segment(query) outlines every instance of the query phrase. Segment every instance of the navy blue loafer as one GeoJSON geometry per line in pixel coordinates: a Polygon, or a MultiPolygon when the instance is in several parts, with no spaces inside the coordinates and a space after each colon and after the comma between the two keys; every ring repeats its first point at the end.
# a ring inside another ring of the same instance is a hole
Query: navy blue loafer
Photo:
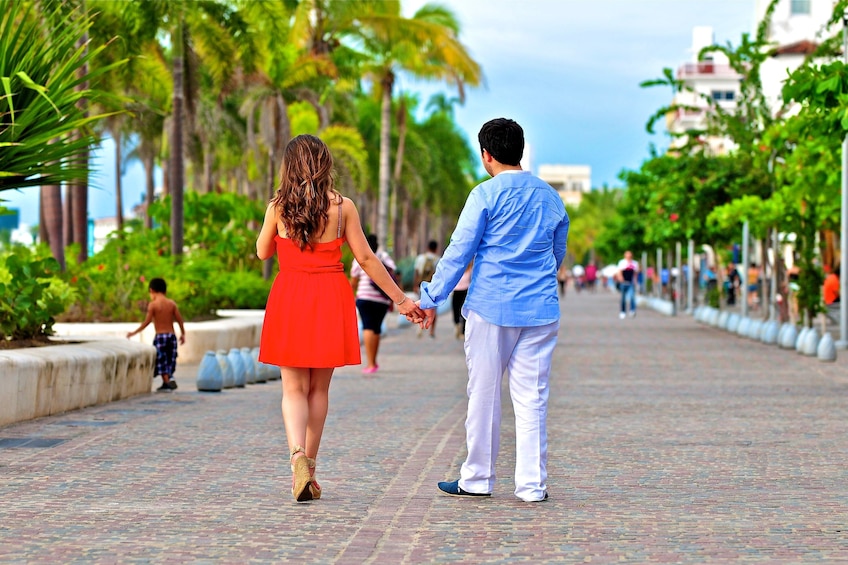
{"type": "Polygon", "coordinates": [[[451,482],[439,482],[438,487],[444,494],[455,496],[485,497],[490,497],[492,493],[473,493],[466,491],[459,487],[458,480],[451,482]]]}

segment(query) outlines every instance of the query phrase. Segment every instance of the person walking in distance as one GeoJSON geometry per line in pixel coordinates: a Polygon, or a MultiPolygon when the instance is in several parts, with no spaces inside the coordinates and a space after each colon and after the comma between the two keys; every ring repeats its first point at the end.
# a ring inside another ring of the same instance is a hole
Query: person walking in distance
{"type": "Polygon", "coordinates": [[[176,367],[178,341],[174,331],[174,323],[178,323],[180,330],[179,344],[185,344],[185,334],[184,321],[175,302],[166,296],[167,284],[162,278],[153,278],[149,284],[149,292],[150,298],[145,319],[137,329],[126,334],[128,339],[141,332],[152,322],[156,333],[154,339],[153,344],[156,349],[156,360],[154,377],[161,374],[162,384],[156,392],[164,392],[177,389],[177,384],[173,377],[176,367]]]}
{"type": "MultiPolygon", "coordinates": [[[[439,260],[438,249],[438,242],[431,240],[428,244],[428,248],[426,252],[417,256],[414,265],[414,287],[419,290],[420,296],[420,286],[422,282],[430,282],[434,273],[439,260]]],[[[435,338],[435,332],[436,322],[435,317],[429,327],[430,338],[435,338]]],[[[423,329],[419,328],[418,337],[423,336],[423,329]]]]}
{"type": "Polygon", "coordinates": [[[299,502],[320,498],[323,491],[315,479],[315,464],[327,415],[329,386],[335,367],[361,364],[354,296],[341,261],[341,247],[346,242],[362,269],[394,302],[400,313],[414,323],[423,322],[423,314],[397,285],[367,242],[355,203],[335,191],[332,156],[323,140],[311,135],[298,135],[285,148],[280,171],[281,180],[275,195],[267,207],[262,227],[256,242],[257,255],[262,261],[277,254],[279,269],[268,298],[260,341],[259,361],[280,367],[283,388],[282,413],[288,444],[292,474],[292,496],[299,502]]]}
{"type": "Polygon", "coordinates": [[[627,315],[626,307],[629,299],[630,310],[629,315],[634,318],[636,314],[635,287],[639,270],[639,266],[637,262],[633,260],[631,251],[627,250],[624,254],[624,258],[618,263],[618,270],[616,274],[616,282],[618,282],[621,294],[621,305],[619,317],[622,319],[627,315]]]}
{"type": "Polygon", "coordinates": [[[462,308],[468,293],[468,288],[470,287],[473,264],[470,263],[466,268],[462,276],[454,289],[452,296],[452,309],[455,328],[455,338],[464,340],[466,324],[466,320],[462,314],[462,308]]]}
{"type": "Polygon", "coordinates": [[[466,200],[450,242],[436,268],[432,281],[421,285],[420,305],[426,314],[425,328],[435,319],[435,308],[446,300],[468,264],[473,258],[472,283],[462,311],[467,320],[465,350],[468,370],[466,436],[468,453],[458,480],[439,482],[438,487],[442,493],[457,496],[491,496],[496,483],[495,465],[500,445],[501,384],[505,370],[509,370],[509,386],[515,414],[516,441],[515,496],[526,502],[541,501],[547,499],[547,434],[546,423],[552,355],[558,336],[560,312],[557,290],[557,271],[565,255],[569,221],[563,202],[555,189],[520,166],[524,145],[523,129],[511,119],[500,118],[484,123],[478,135],[483,165],[492,178],[475,187],[466,200]]]}
{"type": "MultiPolygon", "coordinates": [[[[362,370],[363,374],[375,374],[379,368],[377,361],[383,321],[391,305],[391,300],[387,294],[369,278],[355,258],[352,263],[350,272],[351,284],[356,295],[356,305],[362,324],[362,339],[366,354],[366,367],[362,370]]],[[[376,234],[369,234],[366,238],[371,249],[380,260],[392,276],[397,268],[391,256],[386,252],[378,249],[378,240],[376,234]]]]}

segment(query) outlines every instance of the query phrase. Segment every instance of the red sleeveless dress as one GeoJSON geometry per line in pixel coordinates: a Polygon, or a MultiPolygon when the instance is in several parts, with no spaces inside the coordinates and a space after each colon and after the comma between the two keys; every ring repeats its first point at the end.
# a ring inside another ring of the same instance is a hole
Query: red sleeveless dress
{"type": "Polygon", "coordinates": [[[351,286],[345,275],[341,257],[341,246],[346,240],[340,236],[334,241],[315,244],[302,250],[292,240],[276,235],[275,242],[280,270],[273,283],[266,306],[260,345],[259,361],[278,366],[306,368],[331,368],[362,363],[354,298],[351,286]]]}

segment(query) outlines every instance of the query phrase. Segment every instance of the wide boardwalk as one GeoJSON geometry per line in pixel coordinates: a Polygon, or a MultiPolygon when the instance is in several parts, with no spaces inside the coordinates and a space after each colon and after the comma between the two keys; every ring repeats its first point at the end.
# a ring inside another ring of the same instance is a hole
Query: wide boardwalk
{"type": "Polygon", "coordinates": [[[514,433],[511,408],[505,396],[502,446],[496,495],[488,499],[460,499],[439,495],[436,481],[456,478],[464,455],[465,373],[462,349],[446,316],[440,319],[438,339],[417,338],[414,329],[393,330],[383,343],[380,373],[365,377],[356,366],[337,371],[331,391],[331,411],[318,464],[324,499],[296,505],[289,494],[290,475],[281,418],[279,381],[216,394],[193,391],[194,366],[178,369],[180,389],[0,429],[0,563],[138,562],[469,563],[553,562],[557,563],[848,562],[848,362],[828,364],[696,324],[690,317],[669,318],[644,310],[634,319],[619,320],[612,294],[567,296],[552,385],[550,413],[549,501],[525,504],[513,496],[514,433]]]}

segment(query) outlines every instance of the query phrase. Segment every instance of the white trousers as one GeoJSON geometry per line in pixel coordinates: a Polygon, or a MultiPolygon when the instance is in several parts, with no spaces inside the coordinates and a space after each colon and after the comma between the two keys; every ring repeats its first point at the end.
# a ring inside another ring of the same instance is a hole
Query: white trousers
{"type": "Polygon", "coordinates": [[[465,337],[465,351],[469,378],[467,392],[469,400],[466,426],[468,457],[462,466],[459,484],[462,489],[474,493],[491,493],[495,485],[495,465],[499,450],[501,413],[501,385],[505,370],[509,370],[509,387],[515,415],[516,439],[515,496],[526,501],[537,501],[543,499],[546,491],[547,434],[546,423],[551,361],[559,328],[559,322],[537,327],[503,327],[488,323],[474,312],[469,312],[465,337]]]}

